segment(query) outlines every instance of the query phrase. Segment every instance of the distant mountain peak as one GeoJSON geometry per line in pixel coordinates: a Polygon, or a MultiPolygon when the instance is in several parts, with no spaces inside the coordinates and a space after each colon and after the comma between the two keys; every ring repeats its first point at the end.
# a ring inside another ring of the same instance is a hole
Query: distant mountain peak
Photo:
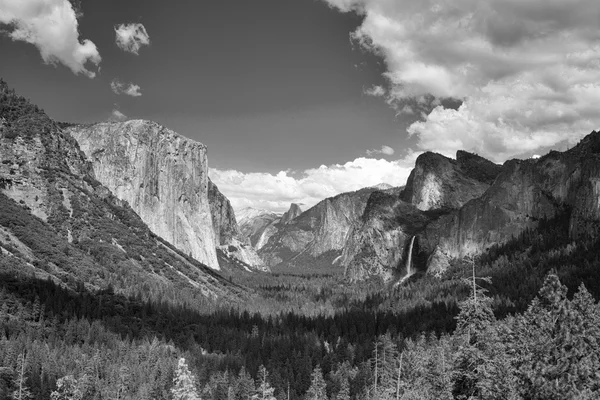
{"type": "Polygon", "coordinates": [[[281,222],[283,224],[288,224],[302,213],[302,209],[301,209],[299,204],[295,203],[291,203],[289,210],[282,215],[281,222]]]}

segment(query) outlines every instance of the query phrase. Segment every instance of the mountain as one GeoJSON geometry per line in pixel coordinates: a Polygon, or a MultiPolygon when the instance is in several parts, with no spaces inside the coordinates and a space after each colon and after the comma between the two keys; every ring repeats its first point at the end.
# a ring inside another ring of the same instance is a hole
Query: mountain
{"type": "Polygon", "coordinates": [[[92,163],[96,178],[119,198],[127,202],[149,227],[152,231],[192,257],[214,269],[219,269],[215,246],[218,240],[213,229],[210,205],[208,199],[208,183],[206,145],[189,140],[156,123],[142,120],[131,120],[124,122],[109,122],[90,125],[76,125],[66,128],[66,132],[76,139],[81,149],[92,163]]]}
{"type": "Polygon", "coordinates": [[[302,213],[302,211],[299,205],[295,203],[292,203],[288,211],[285,212],[281,218],[280,223],[284,225],[289,223],[297,217],[302,213]]]}
{"type": "Polygon", "coordinates": [[[345,193],[323,200],[313,207],[297,216],[286,224],[272,225],[276,230],[265,245],[260,248],[259,254],[268,265],[273,266],[280,265],[303,266],[313,263],[317,258],[322,257],[330,258],[327,263],[338,257],[345,244],[349,231],[353,225],[362,215],[370,194],[376,190],[372,188],[366,188],[353,192],[345,193]]]}
{"type": "Polygon", "coordinates": [[[500,171],[501,167],[481,157],[459,150],[456,161],[437,153],[427,152],[422,154],[417,158],[415,166],[408,178],[405,190],[401,195],[401,199],[416,206],[420,210],[424,211],[433,209],[458,208],[470,200],[481,196],[488,188],[500,171]]]}
{"type": "MultiPolygon", "coordinates": [[[[374,275],[387,281],[408,273],[407,269],[408,255],[413,256],[414,237],[441,214],[457,209],[470,200],[481,196],[488,188],[500,171],[501,167],[475,154],[459,151],[455,160],[436,153],[428,152],[419,156],[403,190],[391,190],[374,192],[369,199],[363,215],[354,225],[342,253],[339,263],[345,267],[345,274],[351,280],[362,280],[374,275]]],[[[417,249],[420,241],[416,241],[417,249]]]]}
{"type": "Polygon", "coordinates": [[[419,157],[403,191],[398,196],[377,192],[371,195],[362,217],[353,227],[339,263],[345,267],[347,277],[353,281],[375,276],[389,280],[409,273],[407,266],[409,261],[419,269],[438,275],[444,272],[452,259],[479,254],[493,246],[507,242],[528,229],[535,229],[540,221],[556,217],[568,210],[570,214],[570,234],[573,238],[596,236],[600,233],[600,133],[592,132],[571,150],[564,152],[553,151],[541,158],[526,160],[510,160],[499,166],[474,154],[458,151],[456,161],[435,153],[424,153],[419,157]]]}
{"type": "MultiPolygon", "coordinates": [[[[555,217],[566,209],[570,211],[569,233],[572,238],[596,236],[600,233],[600,133],[594,131],[583,139],[576,147],[564,152],[553,151],[543,157],[536,159],[507,161],[502,167],[501,172],[488,190],[480,197],[429,225],[422,235],[423,250],[435,254],[438,260],[457,258],[470,254],[478,254],[495,244],[502,243],[516,236],[528,228],[535,228],[540,220],[555,217]]],[[[433,271],[444,269],[431,260],[428,267],[433,271]]]]}
{"type": "Polygon", "coordinates": [[[41,110],[10,90],[4,82],[0,80],[0,227],[3,234],[0,243],[4,266],[9,264],[15,273],[29,272],[72,288],[79,286],[94,290],[110,287],[122,293],[149,296],[156,295],[175,302],[184,298],[193,299],[205,298],[218,299],[225,302],[245,296],[245,290],[230,283],[209,268],[155,235],[127,203],[112,194],[111,190],[96,180],[93,167],[79,147],[77,141],[52,120],[41,110]],[[12,261],[4,263],[7,257],[12,261]]]}
{"type": "Polygon", "coordinates": [[[216,185],[209,178],[208,185],[208,197],[212,218],[212,224],[216,239],[215,246],[217,249],[220,267],[223,263],[225,257],[231,260],[225,264],[238,264],[247,270],[253,270],[268,271],[268,269],[253,247],[247,243],[243,236],[237,223],[235,213],[228,199],[221,193],[216,185]]]}
{"type": "Polygon", "coordinates": [[[233,210],[228,200],[208,178],[207,153],[206,146],[182,136],[154,122],[142,120],[131,120],[124,122],[111,122],[88,125],[72,125],[66,128],[66,132],[74,137],[82,150],[92,163],[97,179],[123,201],[127,201],[152,231],[187,254],[216,270],[220,269],[216,248],[224,245],[237,247],[236,251],[228,252],[230,256],[241,257],[243,262],[252,266],[262,267],[262,262],[251,248],[241,248],[240,233],[233,210]]]}
{"type": "Polygon", "coordinates": [[[281,215],[265,210],[256,209],[249,207],[241,210],[237,213],[240,228],[243,238],[258,251],[266,244],[271,236],[277,232],[277,225],[281,219],[281,215]]]}

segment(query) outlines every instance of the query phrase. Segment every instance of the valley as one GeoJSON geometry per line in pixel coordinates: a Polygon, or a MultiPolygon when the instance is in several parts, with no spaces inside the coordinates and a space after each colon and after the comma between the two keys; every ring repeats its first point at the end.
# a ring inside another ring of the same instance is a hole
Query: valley
{"type": "Polygon", "coordinates": [[[405,186],[376,185],[326,198],[309,208],[293,202],[285,213],[247,208],[237,211],[210,178],[206,146],[182,136],[157,123],[143,120],[89,124],[58,123],[0,80],[0,399],[15,398],[56,399],[168,399],[172,398],[233,399],[497,399],[592,399],[600,393],[600,304],[600,133],[594,131],[565,152],[554,151],[535,159],[514,159],[499,165],[473,153],[458,151],[455,160],[429,151],[419,156],[405,186]],[[188,397],[175,397],[174,389],[185,378],[190,381],[188,397]]]}

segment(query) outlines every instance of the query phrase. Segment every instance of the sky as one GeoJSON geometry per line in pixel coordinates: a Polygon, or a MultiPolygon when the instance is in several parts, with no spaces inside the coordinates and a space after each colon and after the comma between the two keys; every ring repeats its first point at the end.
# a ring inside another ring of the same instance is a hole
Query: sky
{"type": "Polygon", "coordinates": [[[0,0],[0,77],[58,121],[87,122],[144,118],[157,121],[185,136],[207,145],[211,178],[237,209],[249,206],[282,212],[293,202],[309,207],[326,197],[380,183],[403,186],[418,154],[431,150],[453,158],[458,149],[470,150],[501,164],[508,159],[530,157],[553,149],[564,150],[600,125],[600,28],[600,4],[595,0],[374,0],[229,0],[172,3],[156,0],[0,0]]]}

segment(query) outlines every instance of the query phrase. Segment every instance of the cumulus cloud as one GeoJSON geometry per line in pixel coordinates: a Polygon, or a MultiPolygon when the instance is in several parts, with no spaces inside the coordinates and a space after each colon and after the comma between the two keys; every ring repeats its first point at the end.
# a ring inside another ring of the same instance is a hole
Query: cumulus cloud
{"type": "Polygon", "coordinates": [[[386,93],[385,89],[382,86],[376,85],[373,86],[365,90],[364,93],[367,95],[375,97],[381,97],[385,95],[386,93]]]}
{"type": "Polygon", "coordinates": [[[394,154],[395,153],[394,149],[388,146],[384,145],[379,150],[377,149],[367,150],[367,155],[370,156],[380,154],[382,154],[390,156],[394,154]]]}
{"type": "Polygon", "coordinates": [[[299,177],[295,177],[288,171],[281,171],[277,174],[263,173],[244,173],[233,170],[226,170],[210,169],[209,174],[211,179],[230,200],[233,206],[237,210],[247,207],[251,207],[279,212],[283,212],[287,210],[292,202],[305,204],[307,209],[325,198],[342,193],[376,185],[384,182],[394,186],[404,185],[419,153],[411,153],[401,160],[391,162],[382,159],[364,158],[358,158],[345,164],[323,165],[317,168],[309,169],[302,172],[299,177]]]}
{"type": "Polygon", "coordinates": [[[5,24],[9,26],[7,33],[10,38],[15,41],[23,41],[35,45],[38,49],[45,63],[55,65],[60,63],[68,67],[76,74],[82,74],[90,78],[95,77],[95,73],[86,68],[86,63],[90,62],[97,66],[101,61],[101,57],[94,43],[88,39],[80,41],[78,27],[77,14],[68,0],[0,0],[0,24],[5,24]]]}
{"type": "MultiPolygon", "coordinates": [[[[323,0],[344,12],[355,12],[364,16],[362,25],[351,34],[354,41],[382,56],[386,63],[384,99],[400,112],[413,115],[420,119],[409,127],[408,133],[417,137],[420,150],[433,150],[451,156],[459,149],[471,150],[497,161],[557,144],[567,139],[571,144],[600,125],[600,116],[596,106],[600,97],[600,32],[597,28],[600,12],[597,0],[462,0],[458,1],[386,0],[323,0]],[[445,107],[442,99],[460,99],[460,107],[445,107]]],[[[383,92],[372,88],[373,94],[383,92]]]]}
{"type": "Polygon", "coordinates": [[[132,83],[124,83],[118,80],[119,79],[114,79],[111,83],[111,88],[114,93],[119,95],[123,94],[134,97],[138,97],[142,95],[140,86],[136,85],[132,83]]]}
{"type": "Polygon", "coordinates": [[[113,110],[109,119],[111,121],[116,122],[120,122],[125,121],[129,118],[128,117],[117,109],[113,109],[113,110]]]}
{"type": "Polygon", "coordinates": [[[122,24],[115,26],[116,40],[116,45],[124,51],[138,55],[141,47],[150,45],[150,38],[144,26],[140,23],[130,23],[128,24],[122,24]]]}

